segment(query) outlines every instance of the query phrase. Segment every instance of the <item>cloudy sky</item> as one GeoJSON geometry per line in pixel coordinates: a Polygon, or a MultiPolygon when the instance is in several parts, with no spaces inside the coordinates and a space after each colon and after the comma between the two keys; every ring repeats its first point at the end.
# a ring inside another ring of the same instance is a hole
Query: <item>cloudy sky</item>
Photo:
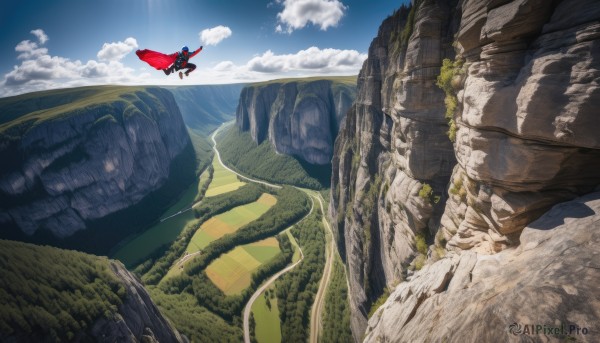
{"type": "Polygon", "coordinates": [[[0,97],[38,90],[96,84],[211,84],[259,81],[283,77],[297,77],[319,75],[348,75],[357,74],[366,56],[369,44],[376,34],[381,21],[407,0],[218,0],[52,0],[2,0],[0,4],[0,97]],[[135,54],[136,49],[149,49],[167,53],[177,52],[185,44],[193,50],[203,45],[203,51],[191,60],[199,68],[182,82],[175,74],[168,77],[139,60],[135,54]]]}

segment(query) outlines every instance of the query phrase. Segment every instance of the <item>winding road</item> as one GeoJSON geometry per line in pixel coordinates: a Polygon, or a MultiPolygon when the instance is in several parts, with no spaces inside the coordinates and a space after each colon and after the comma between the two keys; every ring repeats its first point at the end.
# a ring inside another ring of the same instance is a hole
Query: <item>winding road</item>
{"type": "Polygon", "coordinates": [[[320,193],[317,197],[323,216],[322,220],[330,235],[330,242],[328,252],[326,249],[326,260],[322,278],[319,285],[319,288],[315,297],[311,311],[310,343],[317,343],[320,333],[322,321],[322,314],[324,306],[326,292],[328,288],[331,277],[331,274],[333,262],[333,255],[335,247],[335,238],[328,222],[326,218],[320,193]]]}
{"type": "MultiPolygon", "coordinates": [[[[244,343],[251,343],[249,321],[252,305],[265,290],[282,275],[290,271],[303,261],[304,255],[299,245],[296,245],[300,253],[300,259],[296,262],[279,271],[260,287],[254,293],[249,300],[244,309],[243,316],[244,343]]],[[[222,160],[219,152],[217,148],[217,143],[215,138],[218,133],[226,124],[222,124],[211,136],[213,143],[213,147],[220,164],[226,169],[244,179],[273,188],[279,189],[283,186],[273,184],[263,181],[250,178],[241,174],[225,165],[222,160]]],[[[311,209],[308,214],[298,221],[295,225],[301,222],[311,214],[314,208],[314,201],[311,195],[311,209]]],[[[292,226],[291,226],[285,230],[290,230],[292,226]]]]}
{"type": "Polygon", "coordinates": [[[234,170],[230,168],[223,163],[219,152],[217,148],[217,143],[215,139],[215,137],[218,133],[227,123],[223,123],[211,136],[211,138],[213,142],[213,148],[216,154],[220,164],[226,169],[242,178],[243,178],[249,181],[265,185],[269,187],[278,189],[282,188],[282,186],[269,183],[264,181],[258,180],[242,175],[234,170]]]}
{"type": "MultiPolygon", "coordinates": [[[[250,334],[249,320],[252,307],[253,304],[264,291],[274,282],[282,275],[288,272],[297,266],[301,262],[303,261],[304,257],[302,250],[298,244],[297,247],[300,253],[300,259],[296,262],[288,266],[274,275],[265,283],[253,294],[244,308],[243,317],[244,341],[246,343],[251,343],[250,334]]],[[[314,201],[312,197],[310,197],[312,202],[311,209],[308,214],[298,221],[295,225],[299,223],[309,216],[312,212],[314,208],[314,201]]],[[[290,230],[293,226],[293,225],[286,229],[286,230],[290,230]]]]}
{"type": "MultiPolygon", "coordinates": [[[[325,301],[325,297],[331,276],[333,260],[333,254],[335,250],[335,239],[329,223],[326,218],[321,195],[314,196],[302,188],[294,187],[305,192],[309,195],[312,203],[310,212],[294,225],[298,224],[310,215],[314,208],[314,197],[319,201],[321,211],[323,215],[323,222],[329,233],[331,238],[329,248],[326,252],[326,260],[324,270],[311,312],[310,343],[317,343],[320,332],[322,315],[325,301]]],[[[252,305],[265,290],[282,275],[288,272],[297,266],[305,258],[299,245],[297,245],[301,258],[296,262],[283,269],[274,275],[266,282],[253,294],[244,308],[243,319],[244,343],[251,343],[250,334],[249,321],[252,305]]],[[[242,175],[224,164],[217,148],[217,143],[215,138],[218,133],[227,123],[223,123],[211,136],[213,143],[213,147],[220,164],[226,169],[244,179],[273,188],[279,189],[283,186],[273,184],[265,181],[258,180],[242,175]]],[[[290,231],[291,228],[285,229],[290,231]]]]}

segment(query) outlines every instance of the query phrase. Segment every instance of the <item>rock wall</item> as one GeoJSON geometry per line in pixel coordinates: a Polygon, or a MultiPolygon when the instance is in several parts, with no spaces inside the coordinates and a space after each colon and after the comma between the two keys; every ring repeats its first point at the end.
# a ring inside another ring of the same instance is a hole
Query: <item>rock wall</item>
{"type": "MultiPolygon", "coordinates": [[[[28,236],[41,229],[49,231],[57,237],[66,237],[86,228],[86,222],[104,217],[135,204],[165,183],[169,174],[171,162],[191,143],[176,103],[170,92],[157,88],[134,90],[123,88],[113,93],[96,93],[71,104],[64,104],[22,114],[18,118],[3,124],[0,139],[0,160],[8,162],[0,169],[0,224],[14,223],[28,236]],[[103,97],[115,96],[114,100],[106,101],[103,97]]],[[[6,105],[5,110],[9,111],[17,105],[6,105]]]]}
{"type": "Polygon", "coordinates": [[[179,333],[165,317],[161,314],[158,308],[151,299],[148,293],[137,278],[130,272],[119,262],[111,261],[110,266],[112,270],[123,283],[127,294],[124,303],[119,306],[117,315],[113,319],[101,318],[94,323],[91,328],[91,335],[96,341],[105,342],[187,342],[187,339],[179,333]]]}
{"type": "Polygon", "coordinates": [[[236,115],[236,124],[242,131],[249,131],[254,141],[260,143],[267,139],[272,143],[277,152],[296,156],[312,164],[327,164],[331,161],[333,150],[333,143],[338,132],[340,124],[355,97],[355,86],[351,78],[333,78],[331,79],[298,79],[275,81],[251,85],[242,89],[236,115]]]}
{"type": "Polygon", "coordinates": [[[450,189],[455,191],[446,207],[441,229],[449,249],[475,249],[480,252],[493,253],[518,243],[518,237],[524,226],[545,212],[554,204],[591,191],[599,184],[600,150],[600,137],[597,132],[600,122],[596,107],[600,102],[600,89],[598,85],[600,74],[600,4],[596,1],[511,1],[501,5],[491,1],[466,1],[463,5],[461,25],[457,37],[457,47],[465,62],[462,84],[458,88],[459,111],[456,117],[458,128],[455,148],[458,164],[453,173],[450,189]]]}
{"type": "MultiPolygon", "coordinates": [[[[357,341],[362,339],[371,305],[386,288],[393,289],[411,279],[416,271],[429,264],[452,264],[464,254],[494,254],[518,246],[523,228],[558,203],[592,191],[600,184],[600,157],[595,130],[600,124],[594,109],[600,102],[598,87],[599,69],[600,7],[597,1],[463,1],[417,0],[411,9],[402,8],[383,22],[369,49],[369,57],[359,75],[357,99],[348,114],[336,141],[333,162],[332,188],[329,214],[337,229],[339,246],[348,266],[353,335],[357,341]],[[445,93],[435,84],[444,58],[460,61],[451,83],[457,102],[455,111],[450,111],[456,130],[447,125],[445,93]],[[454,257],[442,258],[451,252],[454,257]]],[[[413,341],[392,333],[394,316],[386,320],[369,323],[370,332],[386,332],[368,339],[413,341]]],[[[420,282],[435,288],[436,278],[420,276],[420,282]]],[[[413,322],[414,330],[429,329],[419,326],[424,317],[413,322]]],[[[408,304],[397,302],[395,311],[408,304]]],[[[410,298],[418,304],[422,299],[410,298]]]]}
{"type": "Polygon", "coordinates": [[[446,135],[447,125],[444,115],[444,93],[434,84],[444,57],[454,57],[452,46],[452,34],[456,25],[452,19],[453,8],[450,4],[440,1],[424,1],[418,11],[402,8],[384,21],[369,49],[369,56],[359,75],[357,98],[348,115],[336,142],[333,162],[332,191],[329,213],[337,229],[339,246],[343,247],[341,254],[346,257],[349,274],[352,330],[356,339],[362,337],[371,303],[382,293],[385,287],[391,287],[405,278],[406,268],[417,253],[416,236],[429,237],[438,224],[445,200],[445,188],[455,163],[452,144],[446,135]],[[431,188],[433,195],[424,197],[417,195],[426,184],[431,188]]]}

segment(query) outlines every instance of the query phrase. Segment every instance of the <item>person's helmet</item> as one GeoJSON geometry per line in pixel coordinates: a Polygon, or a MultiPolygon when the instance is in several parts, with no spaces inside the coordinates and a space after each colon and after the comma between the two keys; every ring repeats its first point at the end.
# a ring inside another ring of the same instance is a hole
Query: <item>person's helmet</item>
{"type": "Polygon", "coordinates": [[[183,46],[181,50],[187,52],[189,52],[189,48],[187,46],[183,46]]]}

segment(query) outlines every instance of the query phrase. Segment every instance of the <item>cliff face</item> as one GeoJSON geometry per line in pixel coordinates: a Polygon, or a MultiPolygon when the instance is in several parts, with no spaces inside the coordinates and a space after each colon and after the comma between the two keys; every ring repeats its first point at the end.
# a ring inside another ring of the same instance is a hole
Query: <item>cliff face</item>
{"type": "Polygon", "coordinates": [[[236,114],[236,124],[243,131],[249,131],[254,141],[258,143],[268,139],[275,148],[277,152],[296,156],[312,164],[328,164],[331,160],[333,149],[333,144],[341,122],[354,99],[355,93],[355,85],[352,77],[325,79],[294,79],[255,84],[242,89],[239,103],[236,114]]]}
{"type": "Polygon", "coordinates": [[[117,315],[112,318],[102,318],[96,321],[91,328],[91,335],[96,341],[117,342],[188,342],[160,312],[158,308],[150,298],[149,294],[136,277],[126,269],[120,263],[112,261],[110,265],[111,269],[117,276],[124,285],[127,293],[123,304],[119,306],[117,315]]]}
{"type": "MultiPolygon", "coordinates": [[[[348,267],[354,337],[358,340],[363,336],[370,305],[387,287],[408,290],[418,286],[406,279],[419,279],[422,285],[438,290],[437,275],[413,277],[414,270],[435,262],[452,250],[452,255],[433,265],[457,266],[462,254],[492,254],[519,246],[522,229],[557,203],[591,191],[599,184],[600,151],[594,131],[600,124],[594,109],[600,100],[597,83],[599,74],[600,5],[593,1],[449,1],[421,0],[410,10],[403,8],[384,21],[369,50],[369,57],[359,75],[357,100],[349,112],[335,144],[330,215],[337,228],[339,242],[348,267]],[[456,61],[451,84],[457,107],[445,119],[446,105],[452,102],[435,83],[444,58],[456,61]],[[455,128],[449,127],[447,118],[452,118],[455,128]]],[[[413,330],[429,331],[420,325],[428,313],[424,310],[417,321],[410,312],[405,321],[391,325],[396,316],[370,323],[371,339],[405,340],[398,329],[412,319],[413,330]]],[[[395,311],[407,305],[405,297],[394,306],[395,311]]],[[[423,299],[413,298],[415,312],[423,299]]],[[[393,302],[393,294],[384,307],[393,302]]]]}
{"type": "Polygon", "coordinates": [[[444,57],[453,57],[452,42],[453,26],[451,5],[445,3],[425,1],[418,12],[410,14],[408,9],[403,8],[383,22],[369,49],[369,57],[359,75],[357,98],[336,141],[333,161],[332,194],[329,212],[332,220],[336,223],[340,246],[344,247],[351,291],[352,329],[355,337],[362,337],[370,305],[385,288],[403,280],[405,268],[414,257],[416,250],[415,235],[427,236],[438,225],[445,198],[444,192],[455,162],[452,144],[446,135],[447,125],[444,116],[444,94],[434,83],[444,57]],[[426,182],[440,199],[436,204],[417,195],[426,182]]]}
{"type": "Polygon", "coordinates": [[[38,106],[38,111],[30,109],[23,113],[22,106],[32,95],[13,98],[9,104],[4,104],[3,110],[5,114],[15,113],[15,119],[3,123],[0,129],[0,159],[8,162],[0,169],[0,223],[15,223],[26,235],[33,235],[38,229],[47,230],[57,237],[67,237],[80,230],[86,229],[86,222],[106,216],[137,203],[148,194],[160,188],[166,181],[169,174],[171,161],[191,144],[178,108],[171,93],[160,88],[146,88],[134,89],[118,87],[100,87],[95,91],[69,102],[38,106]]]}
{"type": "Polygon", "coordinates": [[[600,73],[599,27],[600,7],[596,1],[564,1],[556,4],[546,1],[512,1],[501,6],[490,2],[469,1],[464,3],[460,28],[457,38],[459,50],[465,61],[465,73],[458,88],[459,111],[456,117],[458,128],[455,148],[458,164],[453,173],[450,189],[459,191],[447,204],[441,229],[450,249],[473,249],[487,253],[496,252],[518,243],[518,237],[524,226],[548,210],[550,206],[593,190],[600,180],[597,169],[600,165],[600,137],[596,130],[600,123],[596,107],[600,102],[598,80],[600,73]]]}

